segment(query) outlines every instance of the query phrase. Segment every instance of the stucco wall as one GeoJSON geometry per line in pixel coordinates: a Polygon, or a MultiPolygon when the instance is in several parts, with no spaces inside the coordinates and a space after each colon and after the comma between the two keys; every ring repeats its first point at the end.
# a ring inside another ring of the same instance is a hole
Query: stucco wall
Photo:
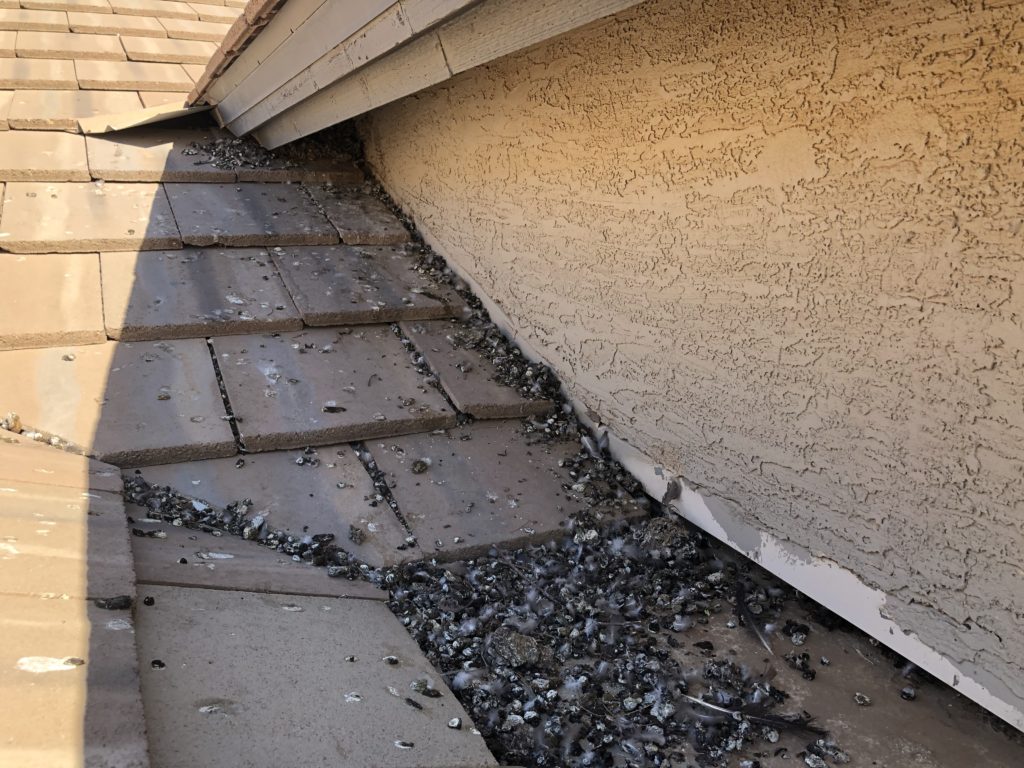
{"type": "Polygon", "coordinates": [[[1024,4],[1007,0],[854,2],[652,0],[628,12],[474,71],[371,114],[361,125],[369,160],[386,186],[443,252],[470,273],[521,333],[560,373],[574,395],[633,445],[732,507],[755,527],[845,567],[888,595],[886,613],[1019,709],[1024,698],[1024,153],[1024,4]]]}

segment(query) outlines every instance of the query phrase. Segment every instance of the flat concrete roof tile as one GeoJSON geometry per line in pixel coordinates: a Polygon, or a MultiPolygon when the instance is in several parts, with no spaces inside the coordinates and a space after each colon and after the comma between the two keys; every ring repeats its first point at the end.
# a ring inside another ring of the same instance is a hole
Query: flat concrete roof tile
{"type": "Polygon", "coordinates": [[[74,252],[177,248],[182,244],[162,186],[156,184],[96,183],[72,183],[12,182],[6,186],[0,229],[0,245],[9,251],[19,253],[74,252]]]}
{"type": "Polygon", "coordinates": [[[271,768],[287,765],[328,765],[340,768],[426,768],[430,766],[490,766],[497,765],[464,709],[387,606],[377,601],[160,587],[145,588],[155,604],[138,609],[137,636],[150,751],[154,764],[174,768],[189,766],[271,768]],[[431,699],[414,692],[410,686],[424,677],[441,695],[431,699]],[[446,727],[448,720],[458,717],[466,724],[460,730],[446,727]],[[381,661],[388,654],[400,659],[396,666],[381,661]],[[408,706],[401,697],[415,698],[420,707],[408,706]],[[149,660],[160,659],[165,668],[153,669],[149,660]],[[412,748],[400,749],[395,742],[408,742],[412,748]]]}
{"type": "Polygon", "coordinates": [[[0,31],[0,57],[8,58],[16,56],[16,44],[17,32],[13,31],[0,31]]]}
{"type": "Polygon", "coordinates": [[[107,333],[111,338],[127,340],[186,338],[245,333],[297,330],[302,327],[302,322],[267,252],[261,249],[188,249],[173,251],[116,252],[101,254],[103,281],[103,299],[107,333]]]}
{"type": "Polygon", "coordinates": [[[414,369],[407,353],[388,326],[368,326],[351,329],[319,329],[276,335],[220,337],[212,341],[242,440],[248,450],[258,451],[336,443],[443,428],[455,424],[455,415],[438,392],[414,369]]]}
{"type": "Polygon", "coordinates": [[[448,318],[461,312],[461,305],[456,306],[431,293],[431,285],[417,273],[392,265],[393,260],[412,261],[403,249],[394,246],[362,247],[338,245],[278,248],[272,250],[273,258],[306,323],[314,326],[392,322],[404,319],[448,318]]]}
{"type": "MultiPolygon", "coordinates": [[[[143,591],[146,585],[160,585],[217,589],[235,589],[249,592],[287,594],[329,597],[346,597],[382,601],[387,599],[388,593],[367,582],[328,577],[325,568],[313,566],[305,562],[295,562],[290,555],[268,549],[259,543],[228,535],[216,536],[201,531],[152,520],[144,508],[129,504],[126,512],[135,519],[134,527],[145,533],[159,533],[163,536],[133,536],[131,542],[137,580],[143,591]]],[[[193,467],[206,462],[193,462],[183,466],[193,467]]],[[[143,473],[147,478],[154,467],[145,469],[143,473]]],[[[219,460],[234,464],[234,459],[219,460]]]]}
{"type": "Polygon", "coordinates": [[[80,87],[84,89],[109,90],[134,90],[183,92],[192,85],[191,79],[180,64],[159,63],[132,61],[76,61],[75,65],[80,87]]]}
{"type": "Polygon", "coordinates": [[[202,246],[216,245],[253,246],[316,245],[337,243],[337,233],[299,185],[246,183],[234,184],[191,184],[166,184],[167,195],[186,244],[202,246]]]}
{"type": "Polygon", "coordinates": [[[97,598],[133,593],[134,575],[121,494],[89,491],[86,487],[74,488],[21,481],[4,480],[5,491],[0,494],[0,521],[6,541],[16,541],[17,557],[0,557],[0,581],[4,592],[40,597],[60,595],[78,599],[97,598]]]}
{"type": "Polygon", "coordinates": [[[86,181],[90,179],[85,149],[85,142],[82,136],[44,131],[13,131],[0,142],[0,181],[86,181]]]}
{"type": "Polygon", "coordinates": [[[459,323],[443,320],[401,323],[402,330],[424,356],[429,366],[437,375],[444,389],[458,409],[479,419],[499,419],[516,418],[542,414],[551,410],[553,404],[549,400],[528,399],[512,388],[497,380],[497,371],[490,361],[470,346],[471,331],[462,327],[459,323]]]}
{"type": "Polygon", "coordinates": [[[199,19],[198,13],[185,2],[176,2],[172,0],[108,0],[111,8],[115,14],[132,15],[137,16],[188,19],[199,19]]]}
{"type": "Polygon", "coordinates": [[[9,112],[14,99],[14,91],[8,90],[4,91],[0,89],[0,131],[4,131],[9,130],[9,112]]]}
{"type": "Polygon", "coordinates": [[[234,171],[217,168],[206,160],[208,155],[189,148],[193,143],[201,145],[208,144],[230,135],[213,128],[166,128],[158,126],[144,126],[107,135],[95,135],[86,137],[90,168],[94,178],[111,181],[234,182],[234,171]]]}
{"type": "Polygon", "coordinates": [[[128,34],[136,36],[161,37],[167,37],[167,32],[156,18],[85,12],[67,12],[68,20],[71,31],[79,33],[96,34],[128,34]]]}
{"type": "Polygon", "coordinates": [[[134,466],[233,455],[235,446],[205,339],[168,342],[115,343],[0,352],[0,370],[19,372],[17,377],[0,377],[0,410],[17,412],[27,427],[60,437],[82,448],[87,454],[119,466],[134,466]]]}
{"type": "Polygon", "coordinates": [[[74,89],[78,87],[74,63],[67,60],[43,59],[20,59],[0,58],[0,88],[21,89],[74,89]]]}
{"type": "Polygon", "coordinates": [[[577,442],[531,443],[516,420],[473,424],[438,434],[424,434],[367,442],[367,446],[386,478],[401,512],[427,556],[438,556],[452,559],[475,556],[495,544],[516,546],[565,535],[571,514],[586,506],[572,499],[562,486],[573,481],[557,462],[577,454],[577,442]],[[418,473],[416,461],[428,465],[418,473]]]}
{"type": "Polygon", "coordinates": [[[65,32],[40,32],[22,31],[17,33],[16,49],[18,58],[60,59],[86,59],[120,61],[126,60],[126,56],[119,39],[116,35],[87,35],[65,32]]]}
{"type": "Polygon", "coordinates": [[[101,13],[111,14],[110,6],[108,0],[21,0],[21,7],[28,9],[38,9],[58,11],[67,11],[101,13]]]}
{"type": "Polygon", "coordinates": [[[181,92],[151,92],[141,91],[138,95],[144,107],[162,106],[166,104],[173,104],[185,106],[188,94],[181,92]]]}
{"type": "Polygon", "coordinates": [[[314,449],[247,454],[240,462],[234,457],[143,468],[142,475],[150,485],[167,486],[221,508],[240,499],[252,499],[254,513],[264,515],[270,528],[284,530],[296,535],[334,534],[338,545],[361,560],[375,566],[389,565],[423,557],[417,546],[405,544],[408,534],[388,505],[375,499],[377,492],[370,477],[350,445],[332,445],[314,449]],[[350,525],[362,533],[357,542],[350,537],[350,525]]]}
{"type": "Polygon", "coordinates": [[[228,6],[189,2],[188,4],[198,16],[200,20],[205,21],[231,24],[243,13],[243,9],[228,6]]]}
{"type": "Polygon", "coordinates": [[[354,245],[389,245],[405,243],[409,240],[408,232],[395,215],[380,201],[357,188],[311,184],[308,188],[314,198],[323,208],[326,214],[339,233],[343,243],[354,245]]]}
{"type": "Polygon", "coordinates": [[[168,37],[172,38],[209,41],[218,43],[223,39],[229,28],[229,24],[190,20],[164,18],[160,20],[168,37]]]}
{"type": "Polygon", "coordinates": [[[138,95],[130,92],[90,91],[72,90],[63,91],[49,90],[19,90],[14,92],[7,117],[11,127],[21,129],[56,130],[77,131],[79,118],[138,110],[142,105],[138,95]]]}
{"type": "Polygon", "coordinates": [[[81,492],[93,491],[110,493],[120,497],[123,489],[121,473],[117,467],[34,440],[24,435],[7,432],[0,434],[0,480],[32,482],[72,489],[81,492]]]}
{"type": "Polygon", "coordinates": [[[139,61],[200,64],[205,65],[216,51],[217,45],[208,41],[181,40],[166,38],[124,36],[120,39],[129,60],[139,61]]]}
{"type": "Polygon", "coordinates": [[[249,168],[241,167],[236,169],[238,181],[267,182],[303,182],[313,184],[325,183],[348,184],[358,184],[363,182],[365,178],[363,172],[348,158],[317,158],[304,160],[300,163],[291,163],[284,159],[272,160],[265,166],[249,168]]]}
{"type": "Polygon", "coordinates": [[[0,713],[6,734],[0,746],[0,764],[15,766],[117,766],[121,768],[148,768],[149,762],[131,612],[104,610],[84,601],[0,595],[0,682],[0,689],[18,693],[0,697],[0,713]],[[56,673],[42,674],[30,663],[37,659],[43,670],[61,670],[56,673]],[[76,660],[69,663],[69,668],[59,666],[61,660],[76,660]]]}
{"type": "Polygon", "coordinates": [[[0,9],[0,30],[23,30],[68,32],[68,18],[66,13],[62,11],[32,10],[25,9],[0,9]]]}
{"type": "MultiPolygon", "coordinates": [[[[186,63],[181,65],[183,68],[194,83],[198,81],[204,74],[206,70],[205,64],[186,63]]],[[[181,41],[184,42],[201,42],[199,41],[181,41]]]]}
{"type": "Polygon", "coordinates": [[[0,350],[61,345],[76,345],[106,342],[106,335],[103,326],[99,261],[96,254],[61,254],[25,255],[0,253],[0,283],[4,288],[4,308],[0,315],[0,350]]]}

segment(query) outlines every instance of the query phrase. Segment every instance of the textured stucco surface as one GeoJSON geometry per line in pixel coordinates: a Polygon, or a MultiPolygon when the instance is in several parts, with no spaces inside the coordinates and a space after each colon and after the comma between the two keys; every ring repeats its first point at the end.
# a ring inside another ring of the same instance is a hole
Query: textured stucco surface
{"type": "Polygon", "coordinates": [[[888,595],[885,613],[1020,710],[1024,701],[1024,192],[1024,3],[1008,1],[774,2],[652,0],[625,13],[476,70],[371,114],[361,125],[369,160],[383,182],[441,250],[474,277],[525,339],[560,372],[574,396],[637,448],[733,508],[755,527],[845,567],[888,595]]]}

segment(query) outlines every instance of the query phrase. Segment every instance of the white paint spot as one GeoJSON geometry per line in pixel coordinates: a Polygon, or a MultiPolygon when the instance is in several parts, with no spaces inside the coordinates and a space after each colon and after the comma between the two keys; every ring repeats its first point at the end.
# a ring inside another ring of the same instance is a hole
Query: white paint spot
{"type": "MultiPolygon", "coordinates": [[[[15,556],[20,554],[19,550],[12,544],[0,542],[0,553],[5,553],[10,556],[15,556]]],[[[9,559],[7,558],[0,558],[1,559],[9,559]]]]}
{"type": "Polygon", "coordinates": [[[130,621],[125,619],[114,619],[106,623],[106,628],[109,630],[116,631],[133,630],[133,627],[130,621]]]}
{"type": "Polygon", "coordinates": [[[29,656],[20,658],[16,664],[16,668],[21,671],[36,673],[45,673],[72,670],[81,665],[68,658],[60,658],[40,656],[29,656]]]}
{"type": "Polygon", "coordinates": [[[234,555],[228,553],[216,552],[197,552],[196,556],[204,560],[223,560],[234,559],[234,555]]]}
{"type": "Polygon", "coordinates": [[[361,702],[363,698],[362,695],[357,692],[353,691],[346,694],[344,698],[347,703],[352,703],[361,702]]]}

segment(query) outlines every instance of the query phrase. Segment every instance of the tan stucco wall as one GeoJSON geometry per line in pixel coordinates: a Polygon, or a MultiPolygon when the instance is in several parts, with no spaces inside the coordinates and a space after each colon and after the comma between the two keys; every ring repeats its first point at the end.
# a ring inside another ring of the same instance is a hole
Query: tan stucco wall
{"type": "Polygon", "coordinates": [[[575,397],[634,445],[710,494],[729,501],[751,525],[845,567],[888,594],[887,613],[1009,702],[1024,702],[1024,88],[1024,4],[1017,2],[814,2],[653,0],[619,16],[494,63],[373,113],[362,125],[368,158],[383,182],[443,253],[470,273],[528,342],[557,369],[575,397]]]}

